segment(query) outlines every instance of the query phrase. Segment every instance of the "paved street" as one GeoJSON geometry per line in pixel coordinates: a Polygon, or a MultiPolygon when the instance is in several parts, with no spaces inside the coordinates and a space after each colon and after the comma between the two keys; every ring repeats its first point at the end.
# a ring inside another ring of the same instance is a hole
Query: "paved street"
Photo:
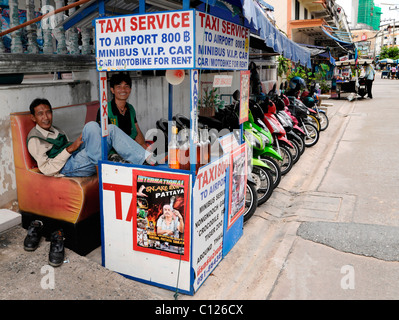
{"type": "MultiPolygon", "coordinates": [[[[297,164],[284,178],[269,200],[258,208],[255,214],[244,226],[244,235],[194,296],[178,295],[179,300],[203,300],[326,299],[399,299],[399,292],[399,211],[398,201],[399,177],[398,104],[396,94],[399,90],[399,80],[380,79],[378,74],[373,89],[375,98],[351,101],[343,100],[330,100],[335,105],[327,110],[331,125],[323,132],[317,145],[307,149],[297,164]]],[[[0,299],[139,299],[174,300],[173,292],[146,285],[125,278],[99,266],[98,252],[86,257],[81,257],[68,250],[65,264],[55,270],[55,285],[53,289],[43,288],[43,268],[46,264],[49,243],[44,241],[36,252],[28,253],[23,250],[22,243],[25,231],[18,227],[0,236],[0,299]]]]}
{"type": "Polygon", "coordinates": [[[399,286],[396,279],[399,275],[399,234],[398,221],[399,167],[397,111],[398,105],[395,94],[399,89],[399,80],[380,79],[378,73],[373,89],[375,99],[363,99],[350,102],[346,100],[332,100],[334,107],[328,109],[330,125],[322,134],[317,145],[307,150],[291,172],[286,175],[270,200],[259,208],[254,217],[244,226],[244,236],[214,274],[197,294],[195,298],[236,299],[399,299],[399,286]],[[228,285],[222,286],[224,277],[231,279],[228,285]]]}

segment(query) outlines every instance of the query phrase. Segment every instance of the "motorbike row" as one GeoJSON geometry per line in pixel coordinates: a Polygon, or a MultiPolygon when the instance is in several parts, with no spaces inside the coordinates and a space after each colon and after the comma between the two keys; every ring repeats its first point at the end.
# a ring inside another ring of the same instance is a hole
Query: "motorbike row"
{"type": "MultiPolygon", "coordinates": [[[[233,100],[231,104],[216,112],[214,117],[198,116],[199,127],[209,127],[211,144],[216,141],[215,133],[227,129],[236,135],[243,133],[243,137],[235,136],[239,141],[244,140],[247,144],[250,163],[247,179],[247,184],[244,217],[244,221],[249,221],[258,206],[266,202],[271,196],[275,188],[279,185],[282,176],[288,173],[304,152],[306,148],[314,146],[319,141],[320,133],[328,127],[328,118],[324,110],[319,109],[317,104],[318,96],[310,92],[304,91],[301,96],[298,88],[288,91],[282,85],[278,92],[275,86],[267,95],[263,94],[249,101],[248,120],[242,124],[243,130],[239,131],[239,100],[240,94],[238,90],[232,95],[233,100]]],[[[179,128],[189,127],[190,120],[181,115],[176,115],[174,119],[179,128]]],[[[166,133],[167,121],[162,119],[157,122],[157,127],[166,133]]]]}

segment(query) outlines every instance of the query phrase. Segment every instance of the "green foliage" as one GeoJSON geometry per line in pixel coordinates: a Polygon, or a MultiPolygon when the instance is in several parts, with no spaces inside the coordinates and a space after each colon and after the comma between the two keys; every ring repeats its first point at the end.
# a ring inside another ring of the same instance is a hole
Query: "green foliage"
{"type": "Polygon", "coordinates": [[[330,70],[329,66],[326,64],[322,64],[324,63],[317,65],[317,72],[315,74],[315,79],[317,80],[321,80],[325,79],[326,76],[328,71],[330,70]]]}
{"type": "Polygon", "coordinates": [[[220,99],[220,95],[216,93],[218,88],[211,89],[205,88],[204,93],[200,102],[199,107],[213,107],[216,109],[215,110],[224,108],[225,102],[224,100],[220,99]]]}
{"type": "Polygon", "coordinates": [[[330,86],[325,79],[321,79],[319,83],[320,87],[322,93],[326,93],[329,92],[330,88],[330,86]]]}
{"type": "Polygon", "coordinates": [[[278,64],[277,67],[277,73],[279,77],[282,77],[284,73],[286,75],[289,69],[290,60],[280,55],[277,59],[278,64]]]}
{"type": "Polygon", "coordinates": [[[399,48],[397,47],[389,47],[385,46],[383,47],[382,47],[379,59],[381,60],[387,58],[392,59],[394,60],[399,59],[399,48]]]}
{"type": "Polygon", "coordinates": [[[287,76],[287,80],[290,81],[292,78],[296,76],[300,77],[305,80],[306,84],[309,85],[315,78],[312,72],[307,71],[304,67],[300,66],[299,66],[290,72],[291,73],[287,76]]]}

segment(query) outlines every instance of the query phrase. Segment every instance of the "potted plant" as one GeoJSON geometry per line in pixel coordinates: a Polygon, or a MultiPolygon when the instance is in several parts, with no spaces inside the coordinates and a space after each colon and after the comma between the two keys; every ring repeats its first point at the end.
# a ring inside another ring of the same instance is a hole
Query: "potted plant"
{"type": "Polygon", "coordinates": [[[202,116],[212,117],[215,115],[215,111],[224,107],[224,101],[220,99],[220,98],[219,94],[215,93],[217,92],[217,88],[206,88],[203,90],[205,94],[203,94],[199,104],[199,114],[202,116]]]}

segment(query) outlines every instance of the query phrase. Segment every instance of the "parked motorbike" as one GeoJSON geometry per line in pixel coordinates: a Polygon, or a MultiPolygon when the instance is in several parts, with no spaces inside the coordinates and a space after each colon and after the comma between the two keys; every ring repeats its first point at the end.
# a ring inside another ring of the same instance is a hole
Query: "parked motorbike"
{"type": "Polygon", "coordinates": [[[312,88],[309,93],[305,91],[301,96],[301,99],[304,104],[309,108],[315,111],[315,115],[314,115],[317,119],[318,123],[320,127],[318,130],[323,131],[327,128],[329,124],[329,120],[327,115],[325,111],[319,108],[317,103],[318,101],[318,97],[316,93],[314,88],[312,88]],[[313,93],[313,97],[311,96],[313,93]]]}
{"type": "Polygon", "coordinates": [[[245,202],[245,207],[243,215],[243,218],[244,222],[248,221],[253,215],[258,205],[258,199],[255,181],[252,178],[252,176],[248,176],[247,179],[246,191],[245,202]]]}
{"type": "Polygon", "coordinates": [[[260,104],[261,105],[255,104],[249,108],[252,109],[256,124],[263,130],[268,129],[271,133],[273,137],[273,145],[276,150],[281,156],[283,159],[279,163],[282,175],[284,175],[290,171],[293,165],[299,157],[299,153],[292,143],[292,142],[287,139],[285,130],[275,115],[275,105],[267,99],[260,104]]]}
{"type": "MultiPolygon", "coordinates": [[[[250,176],[252,181],[254,182],[257,193],[257,200],[258,206],[269,199],[274,188],[272,173],[270,172],[271,168],[263,161],[255,157],[252,157],[249,153],[248,157],[251,161],[251,166],[252,170],[248,172],[248,176],[250,176]]],[[[200,117],[198,125],[200,129],[206,125],[211,129],[210,132],[211,143],[215,143],[218,137],[217,132],[226,128],[230,131],[239,128],[238,119],[238,115],[235,110],[234,106],[227,106],[226,109],[219,119],[204,117],[200,117]]],[[[173,117],[178,127],[182,126],[183,127],[189,125],[189,119],[183,115],[179,114],[173,117]]]]}
{"type": "Polygon", "coordinates": [[[308,119],[309,108],[308,108],[298,99],[292,96],[288,96],[290,103],[288,108],[291,113],[298,121],[299,125],[304,132],[305,146],[308,147],[314,146],[318,141],[320,136],[319,131],[308,119]]]}
{"type": "Polygon", "coordinates": [[[360,95],[361,98],[365,98],[363,97],[367,94],[366,83],[366,78],[364,77],[359,77],[357,83],[357,94],[360,95]]]}
{"type": "MultiPolygon", "coordinates": [[[[244,132],[244,139],[252,146],[252,150],[255,159],[256,157],[269,166],[268,172],[272,175],[273,181],[273,188],[277,187],[280,182],[281,178],[281,167],[280,163],[284,163],[284,167],[287,161],[292,162],[291,158],[284,160],[284,157],[274,149],[273,144],[273,138],[269,130],[265,127],[263,122],[258,123],[255,120],[251,111],[252,107],[250,107],[248,114],[248,121],[243,124],[244,132]]],[[[237,101],[239,95],[239,91],[236,91],[233,95],[237,101]]],[[[253,105],[253,101],[250,100],[250,106],[253,105]]]]}
{"type": "MultiPolygon", "coordinates": [[[[285,133],[287,139],[293,146],[296,152],[292,152],[292,149],[289,150],[293,153],[294,163],[296,163],[305,150],[304,140],[294,132],[294,120],[286,112],[284,98],[275,91],[275,84],[271,90],[268,95],[272,102],[271,106],[269,102],[269,112],[271,112],[271,119],[276,119],[281,125],[285,133]]],[[[261,105],[266,109],[265,103],[261,105]]],[[[298,121],[295,119],[296,123],[298,121]]],[[[265,114],[266,116],[269,114],[265,114]]]]}
{"type": "MultiPolygon", "coordinates": [[[[295,134],[294,139],[295,140],[299,143],[302,154],[303,153],[305,149],[305,145],[304,141],[305,133],[299,126],[299,124],[298,119],[295,118],[289,110],[288,107],[290,103],[289,99],[288,98],[284,93],[284,92],[281,88],[280,91],[280,97],[279,95],[280,100],[284,103],[284,107],[282,104],[277,104],[277,111],[288,119],[291,120],[292,128],[291,132],[295,134]]],[[[282,85],[279,87],[282,88],[282,85]]]]}

